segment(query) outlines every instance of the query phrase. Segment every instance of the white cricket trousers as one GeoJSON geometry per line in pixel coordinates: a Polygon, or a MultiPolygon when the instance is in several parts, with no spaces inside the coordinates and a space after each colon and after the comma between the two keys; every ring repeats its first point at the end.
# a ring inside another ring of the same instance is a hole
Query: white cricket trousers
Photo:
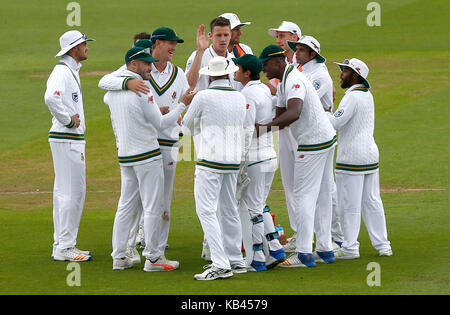
{"type": "MultiPolygon", "coordinates": [[[[162,158],[163,162],[164,182],[163,203],[163,207],[162,211],[167,213],[167,215],[163,215],[161,221],[159,234],[160,238],[159,242],[160,250],[164,253],[168,239],[170,226],[171,208],[171,202],[173,193],[173,189],[177,163],[178,147],[174,147],[173,150],[169,149],[161,148],[162,158]]],[[[131,246],[135,246],[136,234],[139,226],[143,227],[144,217],[143,212],[140,217],[137,217],[132,229],[130,233],[128,245],[131,246]]]]}
{"type": "Polygon", "coordinates": [[[85,143],[59,142],[49,142],[52,154],[55,178],[54,180],[53,201],[54,242],[53,247],[59,250],[74,247],[76,243],[79,226],[85,200],[86,188],[85,143]]]}
{"type": "Polygon", "coordinates": [[[369,174],[358,174],[354,175],[341,173],[336,173],[336,181],[338,193],[338,199],[339,209],[343,224],[344,240],[342,247],[344,252],[355,254],[359,254],[359,242],[357,241],[360,231],[361,213],[373,247],[379,251],[384,251],[392,249],[387,237],[387,232],[385,216],[383,204],[380,196],[379,181],[379,170],[369,174]]]}
{"type": "Polygon", "coordinates": [[[120,166],[121,174],[121,194],[114,222],[112,241],[113,250],[111,255],[113,259],[117,259],[125,257],[130,232],[140,215],[141,210],[144,214],[144,222],[145,248],[142,253],[146,258],[154,261],[160,257],[163,253],[159,247],[159,228],[162,218],[162,206],[163,200],[162,195],[164,184],[164,180],[162,159],[157,159],[146,163],[133,166],[120,166]]]}
{"type": "Polygon", "coordinates": [[[296,220],[295,215],[296,213],[295,208],[294,185],[294,172],[296,152],[298,145],[291,133],[289,126],[279,130],[279,151],[280,171],[282,182],[283,187],[285,194],[286,204],[291,228],[295,232],[297,232],[296,220]]]}
{"type": "Polygon", "coordinates": [[[240,219],[236,197],[237,177],[238,173],[220,173],[209,171],[196,166],[194,185],[194,194],[196,205],[196,212],[200,221],[205,237],[210,249],[212,264],[216,267],[226,269],[230,269],[232,264],[242,264],[244,262],[241,250],[242,246],[242,232],[240,219]]]}
{"type": "Polygon", "coordinates": [[[297,240],[296,238],[296,251],[303,253],[312,253],[312,249],[314,230],[316,234],[316,250],[321,252],[332,251],[331,236],[332,206],[333,164],[334,154],[334,147],[323,152],[312,154],[297,151],[294,174],[294,192],[296,200],[297,240]]]}

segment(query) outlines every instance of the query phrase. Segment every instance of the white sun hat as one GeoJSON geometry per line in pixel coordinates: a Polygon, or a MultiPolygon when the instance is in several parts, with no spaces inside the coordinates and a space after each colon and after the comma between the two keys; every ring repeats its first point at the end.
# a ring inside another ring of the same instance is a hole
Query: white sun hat
{"type": "Polygon", "coordinates": [[[61,56],[65,54],[71,49],[76,46],[86,41],[95,41],[95,39],[91,39],[87,38],[86,34],[82,34],[82,33],[76,30],[72,30],[64,33],[59,39],[61,49],[57,54],[55,57],[57,57],[61,56]]]}
{"type": "Polygon", "coordinates": [[[287,41],[288,45],[289,46],[291,50],[296,51],[296,46],[297,44],[301,44],[305,45],[309,47],[314,51],[315,51],[317,55],[316,58],[318,63],[322,63],[326,61],[326,60],[320,53],[320,43],[314,37],[306,35],[304,35],[300,37],[298,41],[287,41]]]}
{"type": "Polygon", "coordinates": [[[343,63],[339,63],[335,62],[339,67],[342,72],[343,68],[344,67],[348,67],[352,69],[362,78],[364,85],[368,88],[370,88],[370,85],[367,79],[368,73],[369,73],[369,69],[367,65],[362,61],[358,59],[354,58],[350,59],[345,59],[343,63]]]}
{"type": "Polygon", "coordinates": [[[231,61],[225,58],[220,56],[216,56],[210,60],[208,66],[200,69],[199,72],[200,75],[217,76],[221,76],[233,73],[239,70],[239,67],[237,66],[231,61]]]}
{"type": "Polygon", "coordinates": [[[289,32],[295,34],[297,34],[300,38],[301,34],[301,30],[300,27],[296,24],[292,22],[287,21],[283,21],[279,27],[277,28],[273,28],[268,30],[269,35],[274,36],[276,36],[276,33],[279,32],[289,32]]]}
{"type": "Polygon", "coordinates": [[[233,29],[238,26],[242,26],[251,24],[251,22],[241,22],[239,18],[236,14],[232,13],[225,13],[219,16],[222,17],[223,17],[229,20],[231,25],[231,29],[233,29]]]}

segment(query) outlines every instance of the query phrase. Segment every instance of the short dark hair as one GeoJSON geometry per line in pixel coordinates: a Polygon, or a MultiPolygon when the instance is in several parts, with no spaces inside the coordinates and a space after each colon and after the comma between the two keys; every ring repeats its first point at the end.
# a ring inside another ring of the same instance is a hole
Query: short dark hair
{"type": "Polygon", "coordinates": [[[250,78],[252,81],[256,80],[260,80],[260,73],[255,73],[250,69],[249,69],[244,66],[240,65],[242,68],[243,72],[248,71],[250,71],[250,78]]]}
{"type": "Polygon", "coordinates": [[[134,37],[134,42],[139,41],[137,40],[148,39],[148,41],[151,37],[151,34],[144,32],[140,32],[142,33],[135,34],[134,37]]]}
{"type": "Polygon", "coordinates": [[[218,26],[220,27],[229,26],[231,31],[231,25],[229,20],[223,17],[220,16],[214,19],[210,22],[210,31],[212,32],[214,27],[218,26]]]}

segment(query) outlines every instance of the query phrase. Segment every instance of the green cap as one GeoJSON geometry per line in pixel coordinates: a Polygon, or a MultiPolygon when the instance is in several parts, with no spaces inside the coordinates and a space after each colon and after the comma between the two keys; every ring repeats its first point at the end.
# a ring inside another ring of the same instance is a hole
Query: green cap
{"type": "Polygon", "coordinates": [[[262,70],[262,64],[261,60],[257,57],[251,54],[246,54],[238,58],[232,58],[233,62],[237,65],[240,65],[245,70],[243,71],[250,70],[252,74],[259,74],[262,70]]]}
{"type": "Polygon", "coordinates": [[[138,47],[137,46],[132,48],[128,51],[127,52],[125,56],[125,62],[128,63],[129,61],[136,60],[136,59],[143,60],[149,62],[154,62],[159,61],[159,59],[153,58],[151,54],[150,53],[150,48],[146,48],[138,47]]]}
{"type": "Polygon", "coordinates": [[[261,53],[259,58],[261,61],[263,63],[272,58],[280,57],[283,58],[287,55],[286,54],[285,50],[281,47],[277,45],[272,44],[263,49],[263,51],[261,53]]]}
{"type": "Polygon", "coordinates": [[[177,41],[178,43],[182,43],[185,41],[176,35],[175,31],[167,27],[161,27],[153,31],[150,40],[154,43],[155,43],[157,39],[164,40],[168,40],[177,41]]]}
{"type": "Polygon", "coordinates": [[[152,41],[151,41],[147,39],[142,39],[138,41],[132,46],[135,47],[149,48],[151,49],[153,45],[152,41]]]}

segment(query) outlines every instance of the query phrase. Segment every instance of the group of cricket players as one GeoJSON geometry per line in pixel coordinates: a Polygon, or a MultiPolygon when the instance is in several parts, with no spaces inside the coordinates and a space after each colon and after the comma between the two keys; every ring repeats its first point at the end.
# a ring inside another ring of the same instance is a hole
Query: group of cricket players
{"type": "MultiPolygon", "coordinates": [[[[303,34],[297,24],[287,21],[267,32],[276,40],[256,55],[249,46],[240,42],[242,31],[251,22],[241,22],[236,14],[224,13],[210,22],[208,34],[204,24],[197,29],[196,49],[188,59],[184,70],[171,62],[177,47],[184,42],[172,28],[160,27],[152,32],[136,34],[131,48],[125,53],[123,66],[100,79],[98,86],[105,91],[104,102],[109,106],[121,175],[121,191],[113,226],[112,245],[113,270],[126,270],[145,258],[144,271],[172,271],[180,268],[180,262],[166,258],[171,216],[171,203],[179,152],[184,138],[192,137],[196,156],[194,183],[195,209],[203,231],[202,258],[210,262],[194,279],[199,280],[226,279],[237,273],[259,272],[274,268],[314,267],[318,263],[333,263],[337,259],[359,259],[359,234],[362,214],[372,245],[381,256],[392,256],[392,250],[387,235],[386,223],[379,182],[379,152],[374,139],[374,101],[367,78],[369,70],[364,62],[355,58],[336,63],[340,70],[340,87],[347,90],[338,106],[334,106],[335,90],[317,39],[303,34]],[[294,234],[282,243],[266,200],[279,164],[290,226],[294,234]],[[278,133],[278,149],[273,143],[278,133]],[[136,248],[139,244],[143,250],[141,255],[136,248]],[[262,82],[261,71],[268,78],[262,82]]],[[[47,81],[45,101],[53,117],[48,137],[52,154],[55,176],[53,198],[54,239],[52,257],[56,261],[90,261],[93,254],[75,247],[86,192],[85,121],[79,72],[82,61],[87,59],[87,41],[95,41],[76,30],[70,30],[59,38],[61,49],[55,57],[61,57],[47,81]]]]}

